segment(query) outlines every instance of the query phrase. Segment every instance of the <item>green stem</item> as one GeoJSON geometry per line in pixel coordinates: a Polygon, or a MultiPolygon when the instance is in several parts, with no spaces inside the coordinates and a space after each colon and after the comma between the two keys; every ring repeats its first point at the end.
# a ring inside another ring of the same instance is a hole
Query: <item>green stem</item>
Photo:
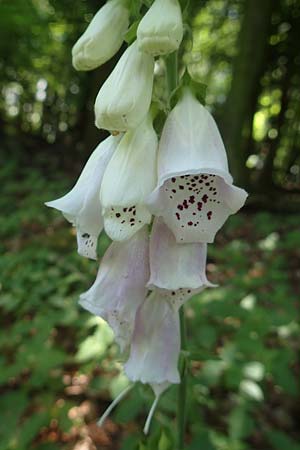
{"type": "MultiPolygon", "coordinates": [[[[186,348],[186,335],[185,322],[184,307],[182,306],[179,313],[180,315],[180,324],[181,344],[180,367],[181,382],[178,389],[177,414],[177,425],[178,431],[177,446],[177,450],[184,450],[184,442],[186,423],[186,407],[187,385],[187,377],[186,358],[185,354],[186,348]]],[[[165,58],[166,65],[166,73],[169,98],[169,102],[172,94],[178,85],[178,56],[177,52],[174,52],[165,58]]]]}
{"type": "Polygon", "coordinates": [[[179,313],[180,315],[180,323],[181,345],[181,352],[182,350],[180,368],[181,382],[178,389],[177,410],[177,423],[178,433],[177,450],[184,450],[184,443],[186,423],[187,383],[187,369],[186,365],[187,361],[184,353],[186,350],[186,331],[185,320],[184,307],[182,306],[179,313]]]}
{"type": "Polygon", "coordinates": [[[167,84],[169,95],[169,101],[171,96],[171,95],[178,85],[178,55],[177,51],[175,51],[167,56],[165,60],[166,64],[166,70],[167,84]]]}

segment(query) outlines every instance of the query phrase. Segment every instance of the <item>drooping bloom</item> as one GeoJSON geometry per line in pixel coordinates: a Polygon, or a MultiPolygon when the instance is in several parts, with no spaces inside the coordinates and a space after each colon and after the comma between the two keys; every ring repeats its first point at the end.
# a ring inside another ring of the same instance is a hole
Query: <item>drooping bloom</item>
{"type": "Polygon", "coordinates": [[[158,402],[160,395],[173,383],[180,383],[180,377],[178,369],[178,361],[180,350],[180,330],[178,309],[171,304],[167,299],[162,297],[159,289],[151,293],[137,311],[134,330],[131,343],[129,358],[124,366],[125,373],[129,379],[134,382],[139,382],[151,385],[155,395],[155,399],[145,424],[144,431],[146,435],[149,429],[151,420],[158,402]]]}
{"type": "Polygon", "coordinates": [[[180,348],[180,343],[179,320],[178,312],[169,302],[162,299],[158,291],[154,291],[145,300],[138,310],[136,317],[129,358],[124,367],[126,374],[131,381],[139,381],[143,383],[148,383],[152,385],[163,385],[166,383],[179,383],[180,379],[177,366],[180,348]]]}
{"type": "Polygon", "coordinates": [[[157,137],[152,125],[151,119],[148,115],[145,120],[134,130],[127,131],[122,139],[108,165],[104,175],[100,193],[100,201],[102,205],[102,211],[104,219],[104,227],[106,232],[110,238],[117,241],[129,238],[145,224],[151,223],[151,215],[144,203],[146,198],[154,188],[156,183],[156,169],[157,137]]]}
{"type": "Polygon", "coordinates": [[[77,182],[71,191],[59,199],[45,203],[47,206],[55,208],[61,211],[67,220],[73,224],[76,228],[77,233],[78,253],[83,256],[93,259],[97,259],[96,250],[98,237],[103,228],[103,219],[101,215],[101,208],[99,196],[102,179],[106,168],[120,140],[121,136],[111,136],[99,144],[88,160],[77,182]]]}
{"type": "Polygon", "coordinates": [[[131,338],[137,309],[141,305],[145,298],[147,290],[145,286],[149,275],[149,254],[148,233],[145,226],[129,240],[122,242],[113,242],[106,252],[101,262],[97,277],[95,282],[89,290],[80,296],[80,305],[92,313],[101,317],[108,322],[115,334],[115,337],[122,351],[127,347],[131,338]]]}
{"type": "Polygon", "coordinates": [[[206,287],[214,286],[207,280],[206,271],[207,243],[183,244],[177,243],[173,234],[163,221],[162,218],[155,218],[152,228],[150,240],[150,279],[147,285],[150,289],[157,288],[165,289],[171,291],[171,297],[175,295],[175,291],[186,289],[189,295],[195,288],[198,292],[206,287]]]}
{"type": "Polygon", "coordinates": [[[230,214],[237,212],[243,205],[248,193],[232,184],[232,178],[229,172],[225,148],[216,124],[210,113],[196,99],[189,90],[185,90],[183,97],[173,109],[167,119],[161,137],[158,156],[158,185],[149,198],[149,208],[155,215],[162,216],[179,243],[205,242],[212,243],[216,233],[224,223],[230,214]]]}
{"type": "Polygon", "coordinates": [[[95,105],[96,127],[106,129],[112,131],[124,131],[136,128],[146,116],[150,106],[153,83],[154,61],[153,57],[142,52],[138,48],[136,40],[124,53],[120,59],[112,72],[101,88],[96,99],[95,105]]]}
{"type": "Polygon", "coordinates": [[[129,12],[125,5],[124,0],[109,0],[96,14],[83,34],[72,48],[72,61],[75,69],[81,71],[91,70],[102,65],[111,58],[120,48],[129,24],[129,12]]]}
{"type": "Polygon", "coordinates": [[[183,37],[183,26],[180,6],[178,0],[155,0],[148,11],[142,19],[137,30],[137,37],[139,48],[143,51],[152,55],[161,55],[170,53],[178,49],[183,37]]]}

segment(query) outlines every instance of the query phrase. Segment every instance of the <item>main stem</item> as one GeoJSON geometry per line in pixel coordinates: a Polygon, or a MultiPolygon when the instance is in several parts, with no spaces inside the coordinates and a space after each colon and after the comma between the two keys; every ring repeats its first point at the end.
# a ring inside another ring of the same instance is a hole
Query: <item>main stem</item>
{"type": "MultiPolygon", "coordinates": [[[[177,446],[177,450],[184,450],[184,444],[186,421],[186,400],[187,388],[186,361],[184,353],[186,349],[186,333],[185,322],[184,307],[182,306],[179,313],[180,315],[180,324],[181,346],[181,350],[182,352],[180,360],[181,364],[180,370],[181,382],[178,389],[177,412],[177,425],[178,431],[177,446]]],[[[170,98],[172,94],[178,86],[178,55],[176,51],[166,57],[166,73],[169,96],[169,105],[170,103],[170,98]]]]}
{"type": "MultiPolygon", "coordinates": [[[[184,443],[186,423],[186,405],[187,383],[187,374],[186,359],[184,353],[181,356],[181,363],[182,363],[180,368],[181,382],[178,389],[177,410],[177,425],[178,431],[177,450],[184,450],[184,443]]],[[[182,306],[179,312],[180,316],[180,323],[181,345],[181,350],[183,353],[186,349],[186,330],[185,321],[184,306],[182,306]]]]}

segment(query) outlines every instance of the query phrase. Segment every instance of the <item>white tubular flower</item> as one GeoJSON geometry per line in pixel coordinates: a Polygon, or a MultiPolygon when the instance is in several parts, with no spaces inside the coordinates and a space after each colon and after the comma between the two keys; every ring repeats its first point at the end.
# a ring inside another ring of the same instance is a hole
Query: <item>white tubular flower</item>
{"type": "Polygon", "coordinates": [[[145,117],[149,109],[151,101],[153,83],[154,63],[153,57],[138,50],[136,40],[124,53],[118,62],[113,71],[101,88],[96,99],[95,105],[96,127],[106,129],[112,131],[124,131],[136,128],[145,117]]]}
{"type": "Polygon", "coordinates": [[[203,243],[189,244],[177,244],[173,234],[165,224],[161,218],[155,218],[153,225],[150,240],[150,279],[147,285],[149,289],[161,288],[171,291],[171,299],[175,291],[185,288],[191,293],[195,288],[198,292],[206,287],[214,287],[207,279],[206,272],[207,244],[203,243]]]}
{"type": "Polygon", "coordinates": [[[77,182],[71,191],[61,198],[46,203],[47,206],[60,210],[68,221],[76,227],[77,233],[78,253],[83,256],[93,259],[97,259],[96,249],[97,245],[97,239],[103,228],[103,219],[101,215],[101,208],[99,196],[100,188],[105,169],[115,150],[122,136],[110,137],[100,143],[91,155],[86,164],[77,182]]]}
{"type": "Polygon", "coordinates": [[[177,310],[172,307],[169,302],[161,298],[159,291],[154,291],[151,295],[146,298],[144,302],[137,311],[129,358],[124,367],[126,374],[131,381],[153,384],[176,383],[180,382],[179,372],[177,367],[180,348],[179,315],[177,310]]]}
{"type": "Polygon", "coordinates": [[[158,186],[148,199],[149,208],[152,213],[162,217],[174,234],[178,243],[213,242],[216,233],[224,223],[230,214],[236,213],[243,206],[247,196],[247,192],[234,186],[228,168],[226,153],[218,128],[212,116],[196,99],[189,90],[186,90],[182,98],[171,112],[166,121],[161,137],[158,156],[158,186]]]}
{"type": "Polygon", "coordinates": [[[72,52],[72,62],[75,69],[79,71],[86,71],[94,69],[108,61],[120,48],[129,24],[129,12],[125,5],[123,0],[109,0],[96,14],[88,26],[86,30],[73,47],[72,52]]]}
{"type": "Polygon", "coordinates": [[[145,224],[151,223],[151,215],[144,204],[146,198],[154,188],[156,183],[156,166],[157,144],[157,137],[152,125],[150,117],[147,117],[135,130],[129,131],[123,137],[108,165],[104,175],[100,193],[100,199],[104,221],[104,229],[111,239],[118,241],[129,238],[145,224]]]}
{"type": "Polygon", "coordinates": [[[155,0],[151,7],[142,19],[137,30],[137,35],[138,45],[141,50],[154,56],[168,54],[178,49],[183,37],[183,27],[181,9],[178,0],[155,0]]]}
{"type": "Polygon", "coordinates": [[[145,227],[129,240],[124,242],[113,242],[106,252],[101,262],[98,274],[95,282],[89,290],[80,296],[80,305],[92,313],[101,317],[108,322],[115,334],[115,337],[122,351],[128,346],[132,335],[137,308],[141,305],[145,298],[147,290],[145,286],[149,275],[149,249],[147,228],[145,227]]]}

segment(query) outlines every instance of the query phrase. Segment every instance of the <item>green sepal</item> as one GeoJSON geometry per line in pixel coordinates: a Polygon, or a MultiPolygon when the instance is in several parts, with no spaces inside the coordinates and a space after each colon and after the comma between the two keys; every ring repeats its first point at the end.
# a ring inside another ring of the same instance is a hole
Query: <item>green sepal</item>
{"type": "Polygon", "coordinates": [[[129,45],[133,43],[135,41],[137,32],[137,29],[140,22],[140,20],[136,20],[136,21],[132,23],[124,37],[125,42],[129,45]]]}
{"type": "Polygon", "coordinates": [[[189,88],[197,99],[204,105],[205,105],[206,101],[207,85],[194,77],[192,77],[189,73],[187,69],[182,79],[182,85],[189,88]]]}

